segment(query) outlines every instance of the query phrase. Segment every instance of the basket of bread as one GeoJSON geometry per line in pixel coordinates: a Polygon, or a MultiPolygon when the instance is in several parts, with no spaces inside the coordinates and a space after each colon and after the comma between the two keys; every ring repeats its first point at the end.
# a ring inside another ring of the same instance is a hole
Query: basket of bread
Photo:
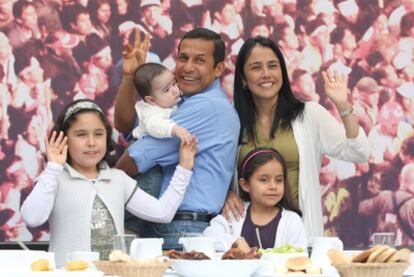
{"type": "Polygon", "coordinates": [[[327,253],[332,262],[332,264],[336,269],[341,277],[379,277],[377,276],[386,277],[402,277],[404,272],[408,268],[411,258],[411,254],[410,250],[404,248],[399,250],[397,250],[386,245],[377,245],[360,253],[350,258],[341,251],[331,249],[327,253]]]}
{"type": "Polygon", "coordinates": [[[104,272],[106,276],[107,275],[117,275],[123,277],[162,277],[165,272],[171,264],[168,260],[159,258],[149,259],[142,259],[138,260],[132,259],[125,253],[118,250],[116,250],[111,253],[109,257],[109,261],[93,261],[97,269],[104,272]]]}

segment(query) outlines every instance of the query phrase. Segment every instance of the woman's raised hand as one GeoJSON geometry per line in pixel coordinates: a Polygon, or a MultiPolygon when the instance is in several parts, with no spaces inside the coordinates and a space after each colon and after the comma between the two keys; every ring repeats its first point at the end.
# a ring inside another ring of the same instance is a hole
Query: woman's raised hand
{"type": "Polygon", "coordinates": [[[62,131],[61,131],[58,136],[56,131],[53,131],[52,135],[49,141],[46,141],[46,145],[47,159],[48,161],[58,163],[63,165],[66,161],[67,157],[67,152],[68,148],[67,143],[67,138],[62,131]]]}
{"type": "Polygon", "coordinates": [[[324,80],[324,86],[326,95],[333,101],[336,106],[343,104],[348,102],[348,98],[347,91],[348,93],[347,84],[347,77],[343,74],[339,73],[335,71],[323,71],[322,76],[324,80]]]}
{"type": "Polygon", "coordinates": [[[141,31],[137,28],[135,28],[135,36],[134,47],[127,43],[123,45],[124,50],[123,51],[123,72],[126,76],[134,73],[140,65],[144,64],[146,60],[146,57],[149,46],[150,34],[146,33],[143,41],[141,41],[141,31]]]}

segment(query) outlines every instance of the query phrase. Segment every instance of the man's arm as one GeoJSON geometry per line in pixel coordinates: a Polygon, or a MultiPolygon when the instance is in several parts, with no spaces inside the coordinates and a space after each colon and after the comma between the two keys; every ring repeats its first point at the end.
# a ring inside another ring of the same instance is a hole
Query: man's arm
{"type": "Polygon", "coordinates": [[[123,133],[127,133],[131,132],[134,127],[135,122],[136,118],[135,104],[137,100],[135,89],[133,83],[133,75],[127,75],[123,74],[122,80],[117,97],[116,97],[114,118],[115,128],[123,133]]]}
{"type": "Polygon", "coordinates": [[[116,100],[115,105],[115,114],[114,118],[115,128],[121,132],[126,133],[132,132],[137,116],[135,111],[136,95],[133,78],[135,72],[139,66],[145,63],[147,53],[149,46],[149,34],[145,34],[144,42],[141,42],[141,33],[137,27],[135,30],[135,38],[134,47],[128,44],[124,45],[123,58],[123,66],[122,71],[123,75],[122,80],[116,100]]]}
{"type": "Polygon", "coordinates": [[[127,174],[132,177],[136,176],[139,172],[138,166],[137,165],[131,157],[129,156],[127,151],[126,150],[118,160],[115,166],[117,168],[122,170],[127,174]]]}

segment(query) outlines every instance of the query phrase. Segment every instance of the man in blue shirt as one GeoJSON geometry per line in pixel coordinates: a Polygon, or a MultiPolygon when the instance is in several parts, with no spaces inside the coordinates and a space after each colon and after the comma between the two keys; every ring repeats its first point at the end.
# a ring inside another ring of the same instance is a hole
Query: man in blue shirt
{"type": "MultiPolygon", "coordinates": [[[[172,115],[172,119],[179,125],[185,128],[197,137],[199,142],[199,150],[197,154],[192,179],[182,204],[173,221],[169,224],[152,224],[152,235],[165,238],[164,248],[179,248],[178,238],[186,233],[201,233],[208,225],[210,219],[220,212],[227,194],[235,164],[240,125],[237,114],[227,98],[220,85],[219,78],[224,69],[224,58],[225,50],[224,43],[219,34],[207,29],[199,28],[188,32],[183,37],[179,45],[175,74],[179,88],[184,94],[184,101],[172,115]]],[[[158,164],[163,168],[163,179],[161,189],[161,195],[168,185],[178,161],[179,139],[175,137],[162,139],[146,136],[130,145],[128,149],[128,156],[121,159],[117,166],[132,175],[139,172],[144,172],[158,164]]],[[[130,132],[134,126],[137,117],[134,108],[136,97],[132,78],[136,68],[145,61],[145,53],[148,47],[148,37],[141,45],[138,33],[136,37],[135,48],[129,47],[124,55],[124,74],[115,108],[115,123],[117,128],[124,133],[130,132]]]]}

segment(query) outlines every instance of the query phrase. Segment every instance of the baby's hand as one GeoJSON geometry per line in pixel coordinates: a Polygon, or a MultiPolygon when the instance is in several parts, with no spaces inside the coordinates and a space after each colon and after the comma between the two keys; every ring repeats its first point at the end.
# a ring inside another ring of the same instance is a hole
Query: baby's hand
{"type": "Polygon", "coordinates": [[[68,147],[67,142],[67,138],[62,131],[60,132],[58,136],[57,135],[56,131],[53,131],[52,135],[49,141],[46,141],[46,145],[47,159],[48,161],[58,163],[63,165],[66,161],[67,157],[67,153],[68,147]]]}
{"type": "Polygon", "coordinates": [[[174,136],[176,136],[180,138],[182,142],[186,143],[187,144],[191,143],[192,138],[193,139],[192,135],[188,130],[184,128],[179,126],[180,125],[176,125],[173,127],[172,134],[174,136]]]}
{"type": "Polygon", "coordinates": [[[194,164],[194,158],[198,149],[198,142],[197,138],[193,135],[191,135],[191,139],[189,143],[187,143],[183,140],[181,141],[179,153],[180,158],[179,161],[180,166],[184,167],[186,169],[190,170],[193,168],[194,164]]]}

